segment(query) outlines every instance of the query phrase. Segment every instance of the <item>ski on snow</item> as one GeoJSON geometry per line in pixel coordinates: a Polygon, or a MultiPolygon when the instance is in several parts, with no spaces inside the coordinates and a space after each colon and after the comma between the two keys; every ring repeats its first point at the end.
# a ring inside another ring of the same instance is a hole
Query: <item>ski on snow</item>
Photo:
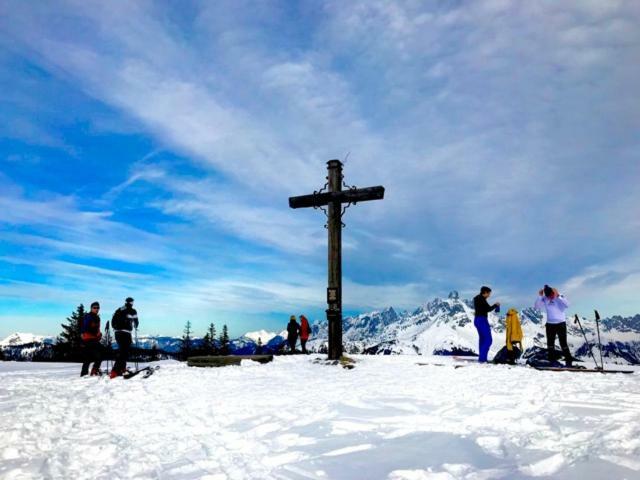
{"type": "Polygon", "coordinates": [[[482,363],[475,361],[476,362],[452,363],[446,363],[448,364],[440,363],[421,363],[419,362],[415,365],[422,366],[431,366],[452,367],[455,369],[470,367],[475,365],[482,366],[495,366],[500,365],[508,367],[524,367],[528,365],[522,364],[495,364],[491,362],[482,363]]]}
{"type": "Polygon", "coordinates": [[[624,370],[602,369],[589,369],[585,368],[565,367],[554,367],[536,366],[532,366],[537,370],[544,371],[565,372],[563,371],[570,372],[597,373],[610,374],[620,373],[621,374],[631,374],[635,372],[632,370],[624,370]]]}
{"type": "MultiPolygon", "coordinates": [[[[498,364],[510,367],[530,367],[539,371],[562,372],[573,372],[594,373],[613,374],[617,373],[624,374],[631,374],[635,372],[631,370],[595,369],[568,367],[556,367],[534,366],[523,364],[498,364]]],[[[452,367],[455,369],[471,366],[470,363],[456,365],[455,363],[450,364],[436,363],[415,363],[419,366],[447,366],[452,367]]],[[[499,365],[488,362],[483,365],[499,365]]]]}
{"type": "Polygon", "coordinates": [[[152,367],[148,366],[134,371],[128,371],[126,372],[121,376],[125,379],[130,379],[142,373],[143,375],[142,379],[143,378],[147,378],[153,374],[154,372],[160,368],[160,366],[156,366],[152,367]]]}
{"type": "Polygon", "coordinates": [[[454,367],[454,369],[462,368],[467,366],[469,365],[458,365],[452,364],[432,363],[416,363],[416,365],[421,366],[449,366],[454,367]]]}

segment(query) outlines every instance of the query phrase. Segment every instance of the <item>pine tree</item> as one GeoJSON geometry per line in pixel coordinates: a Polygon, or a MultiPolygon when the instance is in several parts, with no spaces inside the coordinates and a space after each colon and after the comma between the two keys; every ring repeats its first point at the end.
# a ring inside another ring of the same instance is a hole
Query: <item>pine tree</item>
{"type": "Polygon", "coordinates": [[[208,355],[216,355],[217,353],[216,342],[216,331],[214,323],[212,322],[209,326],[208,330],[208,334],[211,340],[211,342],[210,349],[205,353],[208,355]]]}
{"type": "Polygon", "coordinates": [[[81,360],[81,325],[86,312],[82,303],[67,319],[67,324],[61,324],[63,331],[56,339],[55,352],[56,359],[60,360],[75,361],[81,360]]]}
{"type": "Polygon", "coordinates": [[[157,361],[159,358],[158,348],[157,345],[157,341],[154,341],[151,348],[150,353],[150,360],[153,361],[157,361]]]}
{"type": "Polygon", "coordinates": [[[220,336],[220,354],[223,355],[228,355],[229,353],[229,342],[228,329],[226,323],[223,327],[222,333],[220,336]]]}
{"type": "Polygon", "coordinates": [[[210,334],[207,332],[203,338],[201,348],[201,354],[204,355],[209,355],[210,353],[212,342],[210,334]]]}
{"type": "Polygon", "coordinates": [[[259,337],[257,343],[256,350],[256,354],[261,354],[263,349],[263,344],[261,338],[262,337],[259,337]]]}
{"type": "Polygon", "coordinates": [[[202,355],[216,355],[216,344],[215,346],[216,338],[216,330],[214,324],[210,322],[209,328],[208,326],[207,332],[203,338],[202,347],[202,355]]]}
{"type": "Polygon", "coordinates": [[[187,321],[182,339],[181,351],[180,351],[182,359],[186,359],[190,356],[191,350],[191,341],[192,343],[191,334],[191,322],[187,321]]]}

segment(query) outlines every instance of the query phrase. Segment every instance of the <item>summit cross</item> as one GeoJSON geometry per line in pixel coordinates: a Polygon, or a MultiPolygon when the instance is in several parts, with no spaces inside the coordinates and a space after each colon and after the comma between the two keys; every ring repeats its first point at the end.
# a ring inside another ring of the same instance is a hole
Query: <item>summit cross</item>
{"type": "Polygon", "coordinates": [[[342,337],[342,216],[347,208],[360,202],[383,199],[385,190],[383,186],[379,186],[363,188],[349,187],[343,181],[343,164],[338,160],[329,160],[327,164],[327,182],[322,189],[311,194],[293,197],[289,197],[289,206],[294,209],[311,207],[322,209],[327,214],[328,244],[328,264],[327,313],[329,343],[328,350],[328,359],[333,360],[340,360],[343,350],[342,337]],[[343,186],[348,189],[343,190],[343,186]]]}

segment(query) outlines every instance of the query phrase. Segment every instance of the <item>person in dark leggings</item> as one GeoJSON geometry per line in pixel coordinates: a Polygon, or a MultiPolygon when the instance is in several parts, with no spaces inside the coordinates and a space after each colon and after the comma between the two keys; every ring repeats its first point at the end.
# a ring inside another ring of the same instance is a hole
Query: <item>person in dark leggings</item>
{"type": "Polygon", "coordinates": [[[98,302],[91,303],[91,311],[84,315],[81,326],[81,332],[82,348],[84,356],[84,360],[81,370],[81,376],[85,376],[89,374],[89,366],[93,363],[91,371],[91,376],[99,375],[102,359],[104,355],[104,348],[100,342],[102,337],[100,330],[100,324],[101,322],[99,314],[100,306],[98,302]]]}
{"type": "Polygon", "coordinates": [[[489,306],[487,299],[491,296],[492,289],[486,286],[481,286],[480,294],[474,297],[474,308],[475,310],[474,323],[479,335],[479,357],[478,361],[482,363],[486,363],[489,350],[492,343],[492,339],[491,328],[488,321],[488,313],[499,308],[500,304],[499,302],[489,306]]]}
{"type": "Polygon", "coordinates": [[[128,359],[132,341],[132,330],[138,328],[139,322],[137,312],[133,307],[134,298],[128,297],[125,301],[125,305],[114,312],[111,323],[111,325],[115,333],[115,338],[118,345],[118,350],[116,353],[116,359],[110,377],[113,378],[124,374],[126,370],[126,363],[128,359]]]}
{"type": "Polygon", "coordinates": [[[295,314],[290,317],[290,321],[287,327],[288,336],[287,339],[290,349],[290,353],[295,353],[295,349],[300,331],[300,327],[296,320],[295,314]]]}
{"type": "Polygon", "coordinates": [[[545,327],[547,339],[548,360],[552,362],[557,360],[555,357],[555,340],[557,335],[565,360],[566,366],[571,368],[573,359],[567,341],[567,329],[565,312],[570,305],[563,295],[559,294],[557,289],[546,285],[538,293],[538,297],[533,307],[546,313],[546,323],[545,327]]]}

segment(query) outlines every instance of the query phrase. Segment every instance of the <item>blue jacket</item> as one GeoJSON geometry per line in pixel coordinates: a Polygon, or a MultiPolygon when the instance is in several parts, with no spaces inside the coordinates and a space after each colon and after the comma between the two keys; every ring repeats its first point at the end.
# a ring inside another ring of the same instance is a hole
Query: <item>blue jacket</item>
{"type": "Polygon", "coordinates": [[[101,339],[102,335],[100,331],[100,325],[101,321],[99,315],[92,312],[89,312],[84,315],[81,325],[81,336],[82,340],[86,342],[91,341],[98,341],[101,339]]]}

